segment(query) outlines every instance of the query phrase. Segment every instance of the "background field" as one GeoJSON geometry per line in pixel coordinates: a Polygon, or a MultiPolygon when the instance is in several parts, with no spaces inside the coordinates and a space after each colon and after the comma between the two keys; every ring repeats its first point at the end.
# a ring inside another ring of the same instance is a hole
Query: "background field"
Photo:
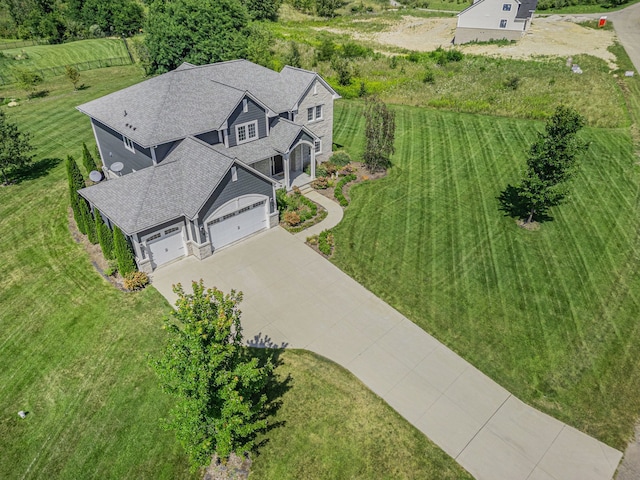
{"type": "MultiPolygon", "coordinates": [[[[147,364],[148,355],[157,356],[163,342],[162,320],[171,308],[153,287],[135,295],[118,291],[99,276],[82,248],[73,242],[68,227],[68,194],[63,164],[59,160],[69,154],[79,157],[82,141],[93,142],[89,120],[73,108],[79,104],[142,80],[141,68],[123,67],[82,73],[87,88],[76,93],[64,76],[44,83],[50,96],[26,101],[16,108],[3,107],[12,121],[33,134],[33,142],[37,147],[36,164],[18,184],[0,189],[0,356],[0,479],[58,478],[63,479],[114,478],[195,479],[172,433],[161,430],[160,419],[167,415],[172,401],[159,390],[156,379],[147,364]],[[28,417],[21,421],[16,412],[26,410],[28,417]]],[[[451,459],[349,374],[327,360],[297,352],[287,352],[278,371],[282,377],[291,376],[290,385],[282,398],[283,406],[275,420],[284,424],[264,437],[266,444],[254,464],[255,478],[285,478],[282,472],[305,479],[344,478],[392,478],[471,478],[451,459]],[[351,410],[357,400],[357,415],[351,410]]],[[[0,96],[9,97],[17,91],[0,88],[0,96]]]]}
{"type": "MultiPolygon", "coordinates": [[[[519,229],[512,218],[504,216],[497,198],[508,183],[516,183],[524,165],[525,153],[541,124],[528,121],[439,112],[407,107],[396,107],[397,134],[393,168],[387,178],[352,189],[352,202],[342,223],[335,229],[337,246],[336,264],[519,397],[615,447],[624,448],[640,409],[637,393],[640,383],[640,328],[638,324],[640,272],[638,168],[628,130],[585,129],[584,137],[592,143],[568,204],[551,211],[553,218],[535,232],[519,229]]],[[[336,106],[336,140],[357,157],[362,148],[363,126],[362,106],[354,102],[341,102],[336,106]]]]}

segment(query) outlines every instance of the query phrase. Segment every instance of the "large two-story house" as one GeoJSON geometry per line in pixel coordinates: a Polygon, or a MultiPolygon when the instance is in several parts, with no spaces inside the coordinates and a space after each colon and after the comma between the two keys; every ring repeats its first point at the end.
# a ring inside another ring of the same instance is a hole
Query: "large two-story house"
{"type": "Polygon", "coordinates": [[[275,188],[289,189],[314,179],[316,164],[329,158],[332,146],[333,101],[340,97],[317,73],[287,66],[279,73],[244,60],[200,66],[185,63],[175,70],[79,106],[78,110],[89,116],[103,165],[105,181],[79,191],[94,210],[98,209],[109,225],[117,225],[130,240],[140,271],[152,272],[156,267],[188,255],[205,258],[217,250],[263,229],[278,225],[275,188]]]}
{"type": "Polygon", "coordinates": [[[461,44],[477,41],[482,42],[494,40],[508,40],[517,41],[523,36],[530,24],[537,5],[537,0],[475,0],[470,6],[458,14],[458,19],[454,43],[461,44]]]}

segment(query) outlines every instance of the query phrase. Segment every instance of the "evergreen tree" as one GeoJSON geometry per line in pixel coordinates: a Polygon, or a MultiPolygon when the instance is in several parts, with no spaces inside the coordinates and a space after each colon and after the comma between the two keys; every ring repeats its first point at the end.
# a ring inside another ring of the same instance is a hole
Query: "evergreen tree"
{"type": "Polygon", "coordinates": [[[66,161],[66,169],[67,173],[70,198],[70,202],[76,224],[79,231],[83,234],[87,234],[87,227],[86,223],[87,217],[83,212],[82,204],[86,202],[78,195],[78,190],[85,187],[85,183],[79,168],[75,160],[71,156],[67,156],[66,161]]]}
{"type": "Polygon", "coordinates": [[[243,294],[233,291],[226,295],[216,289],[205,289],[201,280],[192,284],[193,294],[186,294],[180,284],[173,288],[178,297],[175,310],[165,324],[169,337],[162,358],[152,363],[163,389],[177,397],[177,405],[172,409],[168,427],[175,431],[178,440],[186,450],[194,468],[209,463],[214,451],[224,460],[233,452],[240,455],[253,447],[256,433],[266,428],[266,420],[262,413],[267,401],[265,391],[273,366],[269,361],[262,367],[248,349],[243,348],[239,306],[243,294]]]}
{"type": "Polygon", "coordinates": [[[95,226],[95,222],[93,218],[87,201],[78,194],[77,193],[78,198],[77,199],[80,213],[83,218],[83,222],[86,227],[86,233],[87,237],[91,244],[98,244],[98,239],[97,234],[95,226]]]}
{"type": "Polygon", "coordinates": [[[89,175],[91,171],[99,169],[93,157],[89,151],[85,143],[83,142],[83,155],[82,159],[84,167],[87,172],[87,175],[89,175]]]}
{"type": "Polygon", "coordinates": [[[113,245],[114,253],[118,266],[118,270],[121,276],[125,276],[128,274],[137,270],[135,260],[130,245],[120,228],[114,225],[113,230],[113,245]]]}
{"type": "Polygon", "coordinates": [[[94,209],[95,228],[99,244],[100,244],[105,259],[110,260],[115,259],[114,253],[113,234],[110,228],[105,223],[98,209],[94,209]]]}

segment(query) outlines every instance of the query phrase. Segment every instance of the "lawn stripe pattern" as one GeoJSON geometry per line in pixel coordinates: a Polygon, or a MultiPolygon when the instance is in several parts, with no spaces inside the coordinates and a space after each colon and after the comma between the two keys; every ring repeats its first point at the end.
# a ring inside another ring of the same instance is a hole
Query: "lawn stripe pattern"
{"type": "MultiPolygon", "coordinates": [[[[352,189],[352,202],[342,223],[335,229],[337,249],[334,260],[337,265],[525,401],[620,449],[632,431],[634,417],[640,414],[640,401],[632,391],[640,389],[640,346],[637,317],[639,309],[640,262],[638,205],[640,198],[631,137],[626,129],[585,129],[582,136],[591,143],[566,204],[550,210],[551,219],[538,231],[521,230],[499,208],[498,195],[509,183],[515,184],[524,168],[528,148],[544,125],[538,122],[433,111],[410,107],[394,107],[397,114],[396,153],[388,177],[352,189]]],[[[362,150],[362,103],[341,101],[336,107],[336,140],[357,157],[362,150]]]]}

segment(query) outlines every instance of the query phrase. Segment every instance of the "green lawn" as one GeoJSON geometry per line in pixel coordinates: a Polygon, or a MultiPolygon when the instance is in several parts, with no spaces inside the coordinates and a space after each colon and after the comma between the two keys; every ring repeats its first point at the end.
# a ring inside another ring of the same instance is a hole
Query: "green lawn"
{"type": "MultiPolygon", "coordinates": [[[[335,229],[337,251],[334,261],[338,266],[525,401],[618,448],[624,448],[640,410],[640,328],[638,313],[640,304],[639,174],[628,129],[585,129],[584,136],[592,143],[568,204],[552,210],[553,221],[546,222],[538,232],[522,230],[499,210],[498,195],[508,184],[516,182],[524,165],[525,153],[541,124],[530,121],[439,112],[409,107],[396,107],[396,152],[388,178],[356,187],[351,192],[352,202],[342,223],[335,229]]],[[[364,122],[361,103],[341,101],[336,105],[334,141],[347,147],[356,158],[361,153],[364,122]]]]}
{"type": "MultiPolygon", "coordinates": [[[[67,188],[63,164],[45,160],[80,154],[82,141],[93,143],[89,119],[75,110],[74,106],[142,80],[140,68],[122,67],[82,73],[87,89],[75,93],[62,76],[44,83],[49,96],[22,102],[20,107],[4,110],[21,128],[32,133],[38,160],[33,177],[11,187],[0,187],[0,371],[0,479],[56,478],[65,479],[112,478],[195,479],[171,432],[162,431],[159,419],[167,414],[171,401],[159,390],[156,379],[147,364],[148,355],[157,356],[163,342],[162,319],[171,308],[154,288],[133,294],[117,291],[96,273],[83,249],[72,241],[68,228],[67,188]],[[17,416],[19,409],[29,412],[24,421],[17,416]]],[[[283,405],[275,420],[284,424],[268,433],[264,449],[254,462],[255,478],[284,478],[284,471],[292,478],[323,479],[335,473],[335,478],[390,478],[427,478],[470,478],[467,473],[352,376],[330,362],[301,352],[287,352],[278,371],[279,376],[291,375],[290,388],[282,398],[283,405]]],[[[0,97],[13,97],[16,90],[0,89],[0,97]]]]}
{"type": "Polygon", "coordinates": [[[89,61],[128,56],[127,51],[121,39],[94,39],[54,45],[44,45],[30,46],[14,49],[1,50],[6,56],[15,57],[26,53],[28,58],[12,62],[10,66],[19,66],[42,69],[80,63],[89,61]]]}

